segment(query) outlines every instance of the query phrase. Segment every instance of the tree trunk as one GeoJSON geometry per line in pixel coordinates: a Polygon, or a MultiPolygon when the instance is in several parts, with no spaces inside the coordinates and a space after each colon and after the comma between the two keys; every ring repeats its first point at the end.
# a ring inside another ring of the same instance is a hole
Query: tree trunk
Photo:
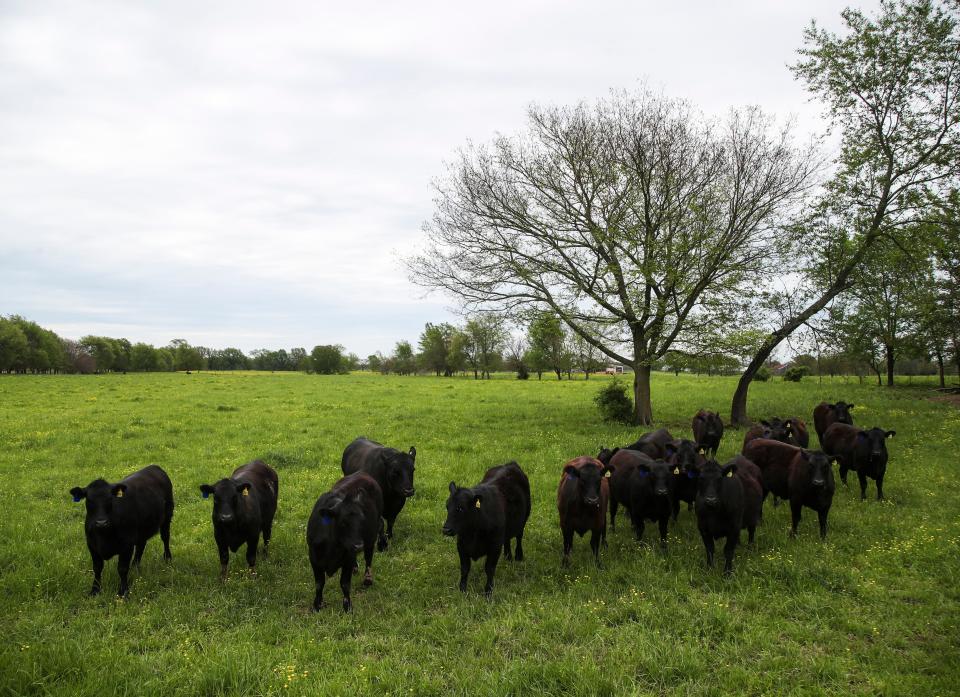
{"type": "Polygon", "coordinates": [[[479,379],[478,374],[478,370],[476,369],[474,369],[474,372],[475,380],[477,380],[479,379]]]}
{"type": "Polygon", "coordinates": [[[653,423],[651,400],[651,392],[650,381],[651,369],[649,365],[635,365],[634,382],[634,420],[636,425],[652,425],[653,423]]]}
{"type": "Polygon", "coordinates": [[[556,373],[558,380],[562,380],[562,373],[560,369],[555,367],[554,372],[556,373]]]}
{"type": "Polygon", "coordinates": [[[895,363],[893,346],[887,345],[885,347],[886,362],[887,384],[888,387],[894,387],[894,365],[895,363]]]}
{"type": "Polygon", "coordinates": [[[775,337],[771,337],[764,344],[748,365],[740,379],[733,397],[731,411],[731,427],[744,426],[749,424],[746,407],[748,390],[754,376],[767,360],[776,346],[780,342],[775,337]]]}
{"type": "Polygon", "coordinates": [[[944,361],[942,352],[938,350],[936,353],[936,357],[938,366],[939,387],[944,388],[945,386],[945,382],[944,361]]]}
{"type": "Polygon", "coordinates": [[[878,366],[874,368],[878,382],[878,386],[882,386],[883,385],[882,380],[882,374],[879,368],[879,366],[878,366]]]}

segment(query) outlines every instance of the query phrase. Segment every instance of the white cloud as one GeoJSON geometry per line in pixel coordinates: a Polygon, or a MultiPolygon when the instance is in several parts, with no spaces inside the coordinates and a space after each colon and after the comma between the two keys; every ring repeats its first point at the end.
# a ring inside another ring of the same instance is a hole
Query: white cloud
{"type": "Polygon", "coordinates": [[[496,2],[470,6],[454,3],[209,3],[124,1],[112,3],[5,3],[0,10],[0,305],[0,312],[17,312],[71,336],[95,331],[162,343],[177,335],[209,345],[292,346],[337,341],[360,353],[388,349],[399,338],[415,339],[424,322],[446,319],[445,298],[423,301],[396,261],[420,240],[419,224],[431,214],[431,179],[442,173],[442,162],[467,141],[519,129],[530,101],[573,102],[647,80],[716,114],[735,104],[756,103],[780,115],[797,114],[803,130],[820,128],[817,113],[787,69],[809,18],[837,27],[841,3],[496,2]]]}

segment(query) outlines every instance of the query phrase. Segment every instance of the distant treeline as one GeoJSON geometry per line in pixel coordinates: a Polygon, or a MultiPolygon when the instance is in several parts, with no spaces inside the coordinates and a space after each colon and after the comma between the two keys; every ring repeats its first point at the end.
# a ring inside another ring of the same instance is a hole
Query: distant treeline
{"type": "Polygon", "coordinates": [[[310,354],[303,348],[271,350],[258,348],[248,355],[236,348],[213,349],[202,346],[192,346],[184,339],[174,339],[166,346],[158,347],[145,343],[131,343],[128,339],[87,335],[78,341],[63,338],[21,316],[0,317],[0,372],[34,373],[158,372],[192,370],[244,370],[299,371],[325,373],[344,373],[359,367],[359,359],[339,345],[316,346],[310,354]]]}

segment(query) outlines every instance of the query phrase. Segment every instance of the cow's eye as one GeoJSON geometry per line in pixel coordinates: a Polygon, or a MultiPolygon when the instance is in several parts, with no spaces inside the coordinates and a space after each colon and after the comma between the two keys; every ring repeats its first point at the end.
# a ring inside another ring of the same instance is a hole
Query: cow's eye
{"type": "Polygon", "coordinates": [[[457,512],[463,512],[463,507],[461,506],[457,506],[457,512]]]}

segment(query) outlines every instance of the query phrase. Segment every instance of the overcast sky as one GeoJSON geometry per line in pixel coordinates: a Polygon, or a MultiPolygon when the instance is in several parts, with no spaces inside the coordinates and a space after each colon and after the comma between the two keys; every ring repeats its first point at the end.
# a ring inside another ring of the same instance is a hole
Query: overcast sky
{"type": "Polygon", "coordinates": [[[361,355],[391,348],[398,339],[415,341],[425,322],[455,319],[449,298],[429,296],[409,284],[399,261],[422,241],[421,224],[431,214],[431,181],[468,138],[480,142],[521,129],[530,102],[574,103],[645,83],[718,114],[735,105],[758,104],[780,117],[795,116],[804,131],[821,129],[818,108],[788,71],[809,19],[837,29],[843,3],[822,0],[733,2],[409,2],[395,3],[261,2],[0,2],[0,314],[21,314],[70,338],[97,333],[163,345],[175,337],[211,347],[272,348],[338,343],[361,355]]]}

